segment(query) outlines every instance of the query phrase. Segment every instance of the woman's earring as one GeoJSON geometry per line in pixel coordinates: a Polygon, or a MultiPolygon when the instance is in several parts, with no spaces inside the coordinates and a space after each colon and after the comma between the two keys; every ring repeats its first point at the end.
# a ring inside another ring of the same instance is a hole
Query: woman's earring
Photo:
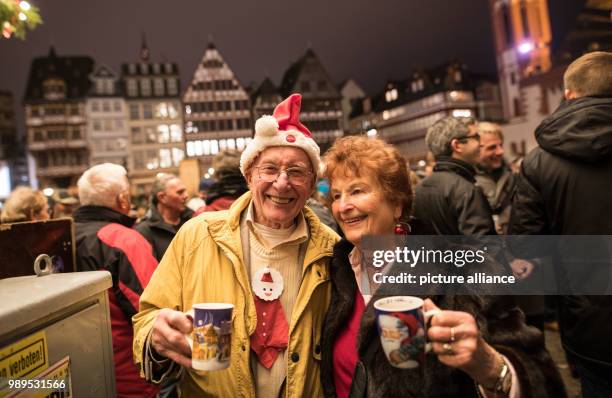
{"type": "Polygon", "coordinates": [[[394,233],[397,235],[409,235],[411,232],[411,228],[409,224],[405,222],[402,222],[398,221],[394,229],[394,233]]]}

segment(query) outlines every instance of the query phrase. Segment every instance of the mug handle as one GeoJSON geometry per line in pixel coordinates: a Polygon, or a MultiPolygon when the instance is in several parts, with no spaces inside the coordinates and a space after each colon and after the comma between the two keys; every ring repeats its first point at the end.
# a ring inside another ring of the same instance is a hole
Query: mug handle
{"type": "MultiPolygon", "coordinates": [[[[193,350],[193,341],[191,335],[191,333],[187,333],[189,334],[184,334],[184,336],[186,340],[189,345],[191,350],[193,350]]],[[[194,315],[194,311],[195,310],[191,309],[190,310],[184,313],[189,319],[192,323],[193,325],[194,318],[193,320],[194,315]]]]}
{"type": "MultiPolygon", "coordinates": [[[[424,312],[425,331],[426,337],[427,339],[427,329],[429,328],[431,321],[433,317],[434,316],[440,313],[442,311],[439,309],[433,309],[428,311],[424,312]]],[[[427,342],[425,346],[425,352],[428,353],[432,351],[433,350],[431,342],[427,342]]]]}

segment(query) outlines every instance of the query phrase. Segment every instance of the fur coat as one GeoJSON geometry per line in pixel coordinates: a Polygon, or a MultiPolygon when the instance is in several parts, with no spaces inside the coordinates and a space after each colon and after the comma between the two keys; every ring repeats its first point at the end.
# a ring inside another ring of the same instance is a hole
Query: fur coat
{"type": "MultiPolygon", "coordinates": [[[[545,348],[543,336],[537,329],[526,325],[523,314],[514,304],[512,297],[504,296],[470,296],[449,295],[429,297],[441,308],[470,312],[475,318],[484,339],[511,362],[517,374],[521,390],[521,398],[566,397],[562,381],[554,363],[545,348]]],[[[427,355],[425,366],[415,369],[401,370],[389,365],[381,346],[377,330],[373,304],[378,298],[386,296],[385,285],[381,285],[365,309],[358,338],[358,362],[351,389],[351,397],[463,397],[478,397],[475,382],[464,372],[441,364],[435,355],[427,355]]],[[[322,358],[321,373],[324,390],[326,397],[335,397],[333,350],[335,339],[350,317],[357,287],[354,274],[348,260],[348,253],[354,248],[350,242],[343,240],[336,244],[330,272],[333,285],[331,304],[324,324],[322,340],[322,358]]]]}

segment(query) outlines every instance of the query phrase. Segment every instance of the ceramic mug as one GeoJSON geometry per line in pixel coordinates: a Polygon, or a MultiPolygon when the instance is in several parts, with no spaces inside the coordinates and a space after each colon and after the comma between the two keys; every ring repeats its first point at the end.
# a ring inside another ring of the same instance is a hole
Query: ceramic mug
{"type": "Polygon", "coordinates": [[[427,323],[432,316],[441,311],[438,309],[424,312],[423,307],[424,303],[421,298],[412,296],[393,296],[385,298],[378,299],[374,304],[378,329],[383,349],[390,364],[396,368],[407,369],[417,368],[423,364],[427,352],[431,350],[431,344],[427,343],[427,323]]]}
{"type": "Polygon", "coordinates": [[[226,303],[201,303],[194,304],[192,308],[187,314],[192,320],[193,324],[193,330],[190,335],[185,335],[192,351],[192,368],[197,370],[210,371],[220,370],[228,368],[230,364],[231,349],[232,315],[234,305],[226,303]]]}

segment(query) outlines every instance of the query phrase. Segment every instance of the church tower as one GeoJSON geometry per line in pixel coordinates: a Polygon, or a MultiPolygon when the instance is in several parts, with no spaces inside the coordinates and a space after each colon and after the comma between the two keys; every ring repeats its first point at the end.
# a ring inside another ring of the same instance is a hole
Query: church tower
{"type": "Polygon", "coordinates": [[[521,79],[537,74],[547,72],[551,67],[551,31],[547,0],[489,0],[495,43],[496,58],[504,111],[504,115],[507,120],[523,114],[519,89],[519,83],[521,79]]]}

